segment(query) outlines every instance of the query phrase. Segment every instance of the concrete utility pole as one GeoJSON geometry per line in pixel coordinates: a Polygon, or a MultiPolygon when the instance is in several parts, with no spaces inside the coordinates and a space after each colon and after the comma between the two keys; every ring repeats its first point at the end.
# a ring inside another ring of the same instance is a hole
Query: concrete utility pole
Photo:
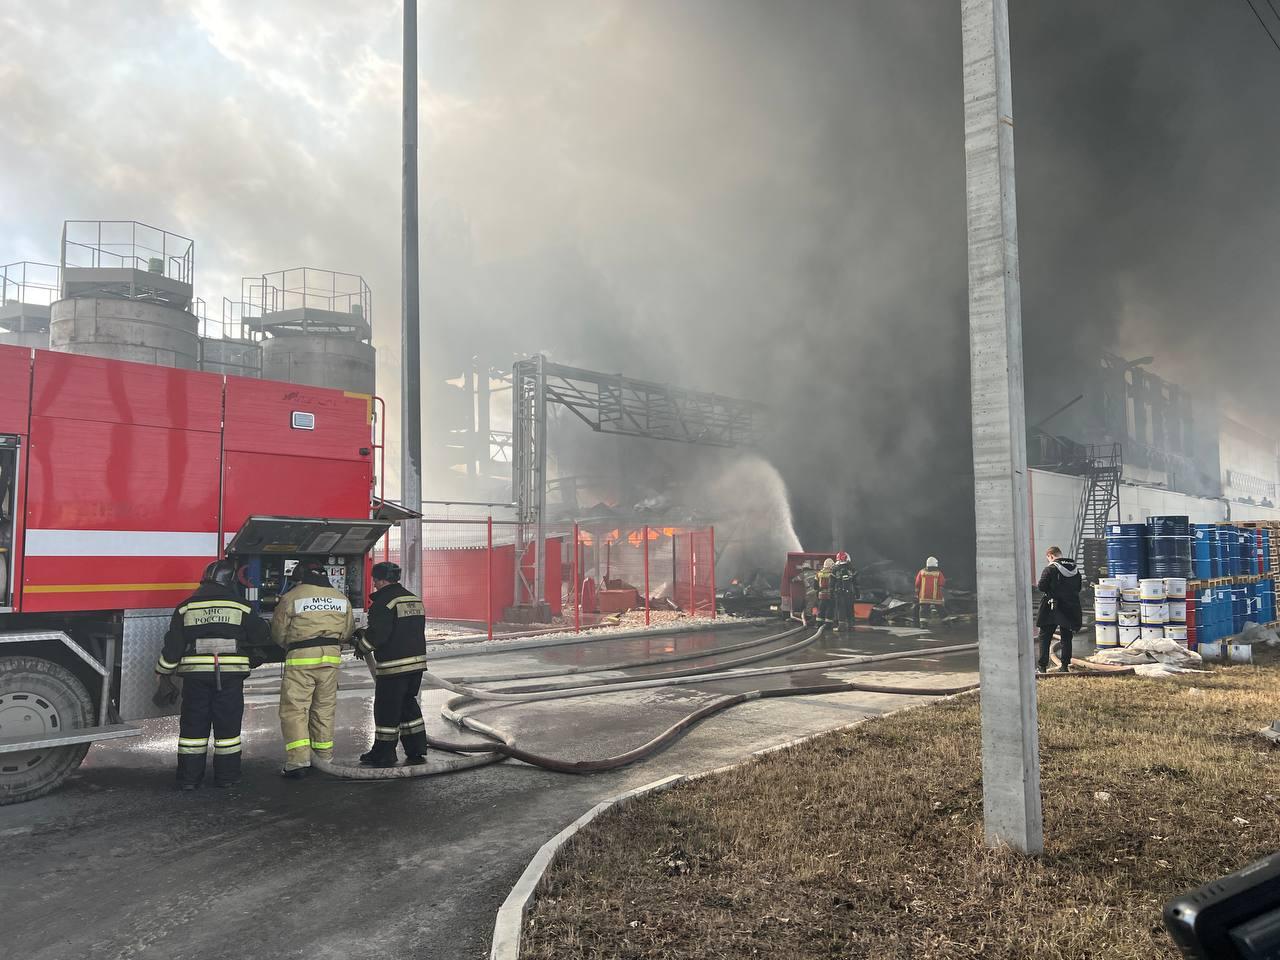
{"type": "MultiPolygon", "coordinates": [[[[402,208],[402,377],[401,438],[402,450],[401,503],[407,509],[420,514],[422,505],[422,480],[419,299],[418,195],[417,25],[416,0],[404,0],[402,103],[403,107],[402,208]]],[[[406,588],[422,596],[422,529],[420,520],[408,519],[401,523],[401,553],[402,581],[406,588]]]]}
{"type": "Polygon", "coordinates": [[[961,0],[963,45],[972,415],[975,483],[977,578],[985,835],[989,845],[1005,843],[1026,854],[1044,851],[1030,593],[1030,557],[1018,251],[1015,194],[1008,0],[961,0]]]}

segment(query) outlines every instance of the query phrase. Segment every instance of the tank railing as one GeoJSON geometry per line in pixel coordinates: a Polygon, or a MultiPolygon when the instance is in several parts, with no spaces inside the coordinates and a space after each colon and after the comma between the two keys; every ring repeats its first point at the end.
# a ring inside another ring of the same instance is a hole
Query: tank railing
{"type": "Polygon", "coordinates": [[[163,276],[171,280],[189,284],[193,282],[194,242],[189,238],[135,221],[65,221],[62,236],[62,267],[95,268],[130,268],[163,276]],[[158,263],[160,270],[153,269],[158,263]]]}
{"type": "Polygon", "coordinates": [[[366,322],[371,322],[371,290],[361,275],[308,267],[300,267],[263,275],[254,281],[263,288],[262,304],[265,312],[276,312],[293,309],[315,309],[354,315],[366,322]]]}
{"type": "Polygon", "coordinates": [[[61,296],[61,273],[58,265],[34,261],[19,261],[0,266],[0,305],[21,304],[40,306],[49,306],[61,296]]]}
{"type": "Polygon", "coordinates": [[[223,297],[222,315],[220,319],[209,318],[206,322],[207,333],[201,332],[202,336],[221,339],[232,339],[259,342],[263,339],[263,335],[250,327],[246,320],[246,304],[223,297]]]}

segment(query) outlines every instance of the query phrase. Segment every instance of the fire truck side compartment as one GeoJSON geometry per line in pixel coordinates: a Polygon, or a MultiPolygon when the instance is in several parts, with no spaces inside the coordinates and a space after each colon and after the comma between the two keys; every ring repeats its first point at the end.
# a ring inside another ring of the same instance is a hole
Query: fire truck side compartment
{"type": "MultiPolygon", "coordinates": [[[[15,588],[10,612],[0,612],[0,634],[20,630],[60,630],[99,655],[93,670],[63,644],[46,643],[44,656],[74,670],[94,697],[101,724],[109,713],[99,694],[98,673],[108,670],[125,720],[173,712],[152,706],[153,668],[173,606],[196,587],[203,567],[214,559],[251,514],[367,519],[372,485],[371,398],[360,394],[0,345],[0,434],[15,437],[20,447],[14,496],[11,564],[15,588]],[[296,429],[295,412],[313,415],[314,429],[296,429]]],[[[26,642],[6,645],[6,650],[32,651],[26,642]]],[[[348,560],[335,559],[334,574],[348,560]]]]}

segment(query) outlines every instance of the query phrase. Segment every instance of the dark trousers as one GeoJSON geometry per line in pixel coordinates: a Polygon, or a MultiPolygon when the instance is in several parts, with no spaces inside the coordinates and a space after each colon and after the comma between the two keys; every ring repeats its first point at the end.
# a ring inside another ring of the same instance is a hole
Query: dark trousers
{"type": "Polygon", "coordinates": [[[922,627],[923,621],[926,613],[931,619],[935,612],[942,616],[945,616],[945,605],[941,602],[933,603],[925,601],[917,601],[915,609],[915,623],[917,627],[922,627]]]}
{"type": "Polygon", "coordinates": [[[844,624],[853,626],[853,610],[854,596],[851,592],[838,590],[834,593],[833,600],[834,621],[837,626],[844,624]]]}
{"type": "Polygon", "coordinates": [[[1066,627],[1042,626],[1040,630],[1039,640],[1040,644],[1039,667],[1041,671],[1047,670],[1049,665],[1051,647],[1055,629],[1061,634],[1061,663],[1064,668],[1068,666],[1072,658],[1072,645],[1073,631],[1066,627]]]}
{"type": "Polygon", "coordinates": [[[833,613],[833,601],[829,598],[819,599],[819,608],[818,619],[828,621],[832,619],[833,613]]]}
{"type": "Polygon", "coordinates": [[[421,671],[376,677],[374,702],[375,742],[371,752],[375,761],[395,760],[397,739],[402,744],[408,757],[426,755],[427,747],[424,722],[418,698],[422,677],[421,671]]]}
{"type": "Polygon", "coordinates": [[[238,782],[241,771],[241,728],[244,705],[243,692],[244,674],[222,674],[220,690],[213,672],[184,675],[179,728],[177,780],[185,784],[200,784],[204,778],[211,728],[213,733],[215,783],[221,784],[238,782]]]}

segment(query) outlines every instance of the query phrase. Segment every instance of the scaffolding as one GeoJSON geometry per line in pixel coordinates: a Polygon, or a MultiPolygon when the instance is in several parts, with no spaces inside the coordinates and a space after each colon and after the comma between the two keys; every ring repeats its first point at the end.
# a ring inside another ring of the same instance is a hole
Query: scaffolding
{"type": "Polygon", "coordinates": [[[719,447],[747,446],[757,441],[756,420],[763,407],[758,403],[549,362],[543,355],[517,361],[513,370],[512,458],[513,498],[517,505],[516,546],[522,552],[532,531],[533,559],[532,570],[517,564],[514,593],[516,605],[538,604],[545,591],[545,522],[547,491],[547,413],[550,403],[566,408],[595,432],[719,447]]]}

